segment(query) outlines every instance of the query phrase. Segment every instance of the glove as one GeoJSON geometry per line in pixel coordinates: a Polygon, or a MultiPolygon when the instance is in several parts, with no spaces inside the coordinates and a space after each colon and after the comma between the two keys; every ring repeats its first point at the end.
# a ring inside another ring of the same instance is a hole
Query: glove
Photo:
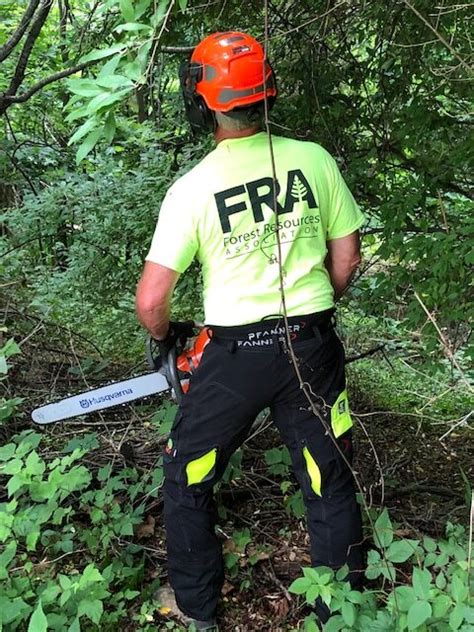
{"type": "Polygon", "coordinates": [[[166,336],[162,341],[157,341],[160,354],[161,357],[167,359],[169,351],[175,346],[178,340],[183,347],[187,340],[194,335],[196,327],[193,320],[189,320],[187,321],[170,321],[168,331],[166,336]]]}

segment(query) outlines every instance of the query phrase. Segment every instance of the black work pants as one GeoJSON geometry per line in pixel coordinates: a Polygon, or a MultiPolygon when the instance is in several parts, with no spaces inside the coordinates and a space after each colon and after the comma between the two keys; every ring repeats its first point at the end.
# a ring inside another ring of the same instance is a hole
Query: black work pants
{"type": "Polygon", "coordinates": [[[165,455],[164,509],[167,540],[169,580],[175,592],[178,605],[185,614],[199,620],[209,620],[215,617],[218,600],[224,577],[221,547],[215,533],[216,510],[213,498],[213,487],[223,474],[230,457],[246,438],[257,413],[270,406],[274,421],[291,455],[294,472],[302,490],[307,510],[307,523],[310,536],[312,564],[338,568],[348,562],[354,586],[362,568],[360,511],[356,502],[352,473],[336,447],[335,441],[349,462],[353,459],[350,421],[345,395],[344,350],[334,330],[330,327],[322,335],[293,344],[302,376],[311,389],[314,401],[325,424],[314,414],[301,389],[284,343],[275,342],[269,346],[247,349],[216,337],[206,347],[200,365],[191,378],[190,390],[184,397],[173,426],[165,455]],[[336,432],[325,431],[336,424],[336,432]]]}

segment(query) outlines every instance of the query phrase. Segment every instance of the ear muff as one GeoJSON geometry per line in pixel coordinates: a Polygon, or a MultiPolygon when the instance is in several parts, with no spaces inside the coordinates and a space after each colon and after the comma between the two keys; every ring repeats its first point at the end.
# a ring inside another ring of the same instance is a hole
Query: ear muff
{"type": "Polygon", "coordinates": [[[185,108],[187,118],[193,131],[198,134],[206,134],[216,129],[216,122],[214,114],[208,107],[202,97],[196,93],[196,85],[202,78],[202,65],[193,62],[185,61],[181,63],[179,71],[179,77],[185,108]]]}

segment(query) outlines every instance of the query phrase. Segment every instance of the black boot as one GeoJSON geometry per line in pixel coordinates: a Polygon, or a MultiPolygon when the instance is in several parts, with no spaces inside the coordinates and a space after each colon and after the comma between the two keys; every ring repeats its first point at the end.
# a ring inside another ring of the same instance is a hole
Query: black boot
{"type": "MultiPolygon", "coordinates": [[[[329,607],[324,603],[320,597],[318,597],[315,602],[313,610],[318,618],[320,624],[324,624],[330,619],[331,613],[329,607]]],[[[319,627],[322,629],[322,626],[319,627]]]]}

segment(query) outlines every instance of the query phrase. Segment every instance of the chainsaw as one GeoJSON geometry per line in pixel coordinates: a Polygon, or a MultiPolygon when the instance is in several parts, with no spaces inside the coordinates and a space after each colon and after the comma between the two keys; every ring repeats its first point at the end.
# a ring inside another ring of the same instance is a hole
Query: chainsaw
{"type": "MultiPolygon", "coordinates": [[[[210,334],[208,328],[202,327],[198,335],[186,341],[179,341],[169,351],[167,357],[162,357],[159,353],[157,341],[150,336],[146,340],[146,354],[148,365],[152,371],[129,379],[113,383],[68,397],[57,402],[47,404],[33,410],[31,414],[33,421],[38,424],[47,424],[71,418],[88,414],[123,404],[152,395],[170,391],[178,404],[189,387],[189,378],[199,365],[205,348],[210,341],[210,334]]],[[[195,323],[196,331],[201,327],[195,323]]]]}

